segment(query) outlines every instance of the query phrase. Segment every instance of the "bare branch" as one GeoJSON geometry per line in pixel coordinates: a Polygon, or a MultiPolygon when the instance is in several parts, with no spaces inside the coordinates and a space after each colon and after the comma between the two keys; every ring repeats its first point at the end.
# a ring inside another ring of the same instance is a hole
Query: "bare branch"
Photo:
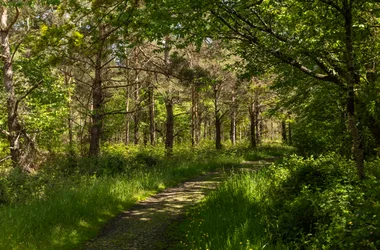
{"type": "Polygon", "coordinates": [[[72,78],[76,81],[81,83],[91,88],[92,88],[92,85],[74,76],[69,72],[66,71],[62,69],[59,69],[59,71],[60,71],[66,75],[72,78]]]}
{"type": "Polygon", "coordinates": [[[15,104],[15,111],[14,111],[15,113],[18,109],[18,106],[20,102],[24,99],[31,93],[40,86],[40,85],[43,81],[42,80],[40,81],[28,90],[25,94],[18,98],[15,104]]]}
{"type": "Polygon", "coordinates": [[[8,131],[1,129],[0,132],[6,135],[6,136],[10,136],[10,133],[8,131]]]}
{"type": "Polygon", "coordinates": [[[7,160],[11,158],[11,156],[8,156],[0,160],[0,163],[7,160]]]}
{"type": "Polygon", "coordinates": [[[313,72],[312,70],[303,65],[297,60],[290,57],[284,54],[277,50],[277,51],[270,52],[271,54],[285,63],[286,63],[300,70],[310,76],[318,80],[330,82],[334,83],[343,88],[345,88],[344,84],[336,77],[338,76],[328,75],[313,72]]]}
{"type": "Polygon", "coordinates": [[[187,112],[181,112],[183,113],[179,113],[172,116],[175,117],[183,115],[190,114],[187,112]]]}
{"type": "Polygon", "coordinates": [[[119,85],[115,86],[107,86],[101,88],[103,89],[114,89],[121,88],[125,88],[136,85],[136,83],[132,83],[134,84],[119,85]]]}
{"type": "Polygon", "coordinates": [[[14,57],[22,43],[24,42],[24,39],[23,39],[18,43],[16,44],[18,45],[16,45],[14,50],[13,51],[11,58],[12,63],[14,58],[14,57]]]}
{"type": "Polygon", "coordinates": [[[166,76],[171,76],[175,78],[179,79],[179,77],[173,74],[168,74],[170,73],[166,72],[158,70],[143,68],[138,68],[126,66],[121,66],[122,65],[118,66],[111,66],[106,68],[109,69],[123,69],[134,70],[148,72],[160,74],[166,76]]]}
{"type": "Polygon", "coordinates": [[[6,32],[10,32],[9,31],[14,25],[17,21],[19,17],[20,13],[20,11],[18,7],[16,7],[16,14],[12,21],[4,31],[6,32]]]}
{"type": "Polygon", "coordinates": [[[116,58],[114,57],[111,58],[111,59],[102,65],[101,64],[101,68],[105,67],[106,66],[110,63],[116,58]]]}

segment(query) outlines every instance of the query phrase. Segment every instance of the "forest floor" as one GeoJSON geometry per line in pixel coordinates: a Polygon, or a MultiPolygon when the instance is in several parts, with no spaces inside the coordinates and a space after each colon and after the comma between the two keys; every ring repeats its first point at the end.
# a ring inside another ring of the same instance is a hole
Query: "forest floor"
{"type": "Polygon", "coordinates": [[[200,201],[209,192],[214,189],[224,180],[234,172],[247,171],[256,171],[265,166],[269,165],[272,159],[267,160],[242,162],[241,167],[236,169],[221,169],[189,180],[175,187],[169,188],[145,200],[140,202],[127,211],[124,212],[109,222],[98,235],[97,237],[88,242],[82,249],[90,250],[95,249],[119,250],[123,249],[132,250],[154,250],[169,249],[173,247],[177,244],[178,235],[176,235],[175,228],[185,217],[185,214],[188,208],[200,201]]]}

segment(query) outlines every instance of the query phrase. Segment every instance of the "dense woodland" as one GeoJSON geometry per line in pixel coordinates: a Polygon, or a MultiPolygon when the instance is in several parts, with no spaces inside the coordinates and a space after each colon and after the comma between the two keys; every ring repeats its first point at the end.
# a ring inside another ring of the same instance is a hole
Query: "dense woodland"
{"type": "MultiPolygon", "coordinates": [[[[254,220],[246,225],[263,224],[263,240],[245,248],[303,249],[380,249],[379,157],[380,143],[380,80],[378,76],[380,48],[380,4],[375,1],[353,0],[180,0],[92,0],[48,0],[44,1],[2,0],[0,14],[1,63],[0,112],[0,207],[2,218],[19,217],[31,207],[41,209],[68,189],[83,194],[88,186],[95,186],[108,197],[106,189],[122,183],[136,183],[142,176],[160,173],[145,183],[140,194],[174,184],[184,178],[221,166],[236,166],[240,160],[285,156],[283,160],[257,176],[228,182],[209,199],[219,200],[229,194],[229,185],[237,181],[242,184],[232,187],[243,189],[255,182],[263,194],[247,194],[264,204],[263,196],[272,197],[274,202],[262,207],[263,221],[254,220]],[[270,147],[271,143],[283,143],[282,148],[277,151],[270,147]]],[[[70,239],[73,222],[58,234],[25,237],[27,231],[37,231],[46,226],[38,220],[0,223],[0,229],[16,225],[0,242],[0,249],[54,249],[75,247],[89,239],[105,222],[98,222],[95,211],[89,218],[79,214],[79,220],[95,221],[93,230],[76,240],[70,239]],[[22,224],[39,225],[19,229],[22,224]],[[41,243],[40,237],[55,244],[41,243]],[[19,236],[8,236],[19,231],[19,236]]],[[[227,244],[221,243],[214,249],[234,249],[258,231],[247,231],[236,238],[225,234],[227,244]]],[[[110,208],[103,208],[112,216],[132,202],[131,193],[121,192],[110,208]]],[[[241,218],[255,218],[250,204],[241,218]]],[[[201,249],[211,245],[196,240],[189,243],[201,249]]],[[[79,208],[66,209],[67,204],[61,204],[68,214],[79,208]]],[[[214,208],[211,201],[207,200],[211,215],[214,208]]],[[[242,222],[235,222],[228,222],[227,228],[242,222]]],[[[224,228],[219,234],[231,232],[224,228]]]]}

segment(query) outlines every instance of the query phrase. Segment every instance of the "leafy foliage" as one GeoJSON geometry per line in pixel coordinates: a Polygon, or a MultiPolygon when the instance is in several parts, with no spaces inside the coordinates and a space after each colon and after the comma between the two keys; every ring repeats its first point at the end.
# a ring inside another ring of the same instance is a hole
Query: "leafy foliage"
{"type": "Polygon", "coordinates": [[[380,211],[379,201],[378,172],[371,169],[378,163],[378,159],[366,164],[371,173],[366,181],[360,183],[352,167],[353,163],[335,154],[330,154],[317,159],[294,156],[288,158],[279,164],[274,165],[257,173],[235,175],[219,189],[206,198],[202,204],[189,213],[189,220],[182,228],[186,238],[181,245],[184,249],[193,248],[232,249],[257,249],[265,246],[272,249],[375,249],[379,247],[380,222],[377,217],[380,211]]]}

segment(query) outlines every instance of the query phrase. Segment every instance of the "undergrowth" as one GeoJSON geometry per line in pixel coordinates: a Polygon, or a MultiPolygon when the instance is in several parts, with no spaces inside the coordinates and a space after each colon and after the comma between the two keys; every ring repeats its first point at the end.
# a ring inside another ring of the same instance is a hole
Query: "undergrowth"
{"type": "Polygon", "coordinates": [[[289,157],[280,164],[273,165],[256,173],[235,174],[218,189],[211,194],[198,206],[190,211],[186,221],[180,227],[179,243],[175,249],[348,249],[380,249],[380,199],[379,174],[378,167],[380,160],[374,160],[366,163],[368,178],[364,181],[359,181],[356,176],[354,163],[334,154],[315,159],[311,157],[306,159],[296,156],[289,157]]]}
{"type": "Polygon", "coordinates": [[[242,145],[238,150],[226,148],[222,151],[217,151],[207,146],[192,150],[184,147],[176,147],[172,157],[166,157],[162,147],[126,147],[122,145],[113,145],[104,147],[102,156],[98,158],[62,157],[56,157],[50,160],[34,174],[26,174],[16,170],[7,171],[7,175],[3,175],[0,179],[0,249],[71,249],[79,247],[86,241],[94,237],[109,219],[131,206],[137,201],[169,186],[174,185],[188,178],[217,168],[237,166],[242,159],[242,155],[245,149],[242,145]]]}

